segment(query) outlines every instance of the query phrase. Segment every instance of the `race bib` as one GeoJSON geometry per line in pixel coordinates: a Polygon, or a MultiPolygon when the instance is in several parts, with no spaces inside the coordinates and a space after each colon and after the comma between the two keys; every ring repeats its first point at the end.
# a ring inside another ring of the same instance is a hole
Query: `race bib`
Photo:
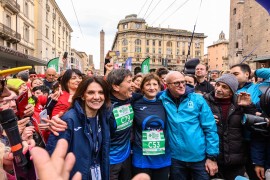
{"type": "Polygon", "coordinates": [[[120,131],[130,127],[132,126],[134,116],[134,112],[131,105],[129,104],[125,105],[123,105],[115,108],[114,107],[113,112],[116,122],[117,126],[117,130],[115,131],[120,131]]]}
{"type": "Polygon", "coordinates": [[[143,130],[142,133],[142,143],[143,155],[158,155],[165,154],[165,140],[163,130],[143,130]]]}
{"type": "Polygon", "coordinates": [[[95,166],[90,167],[91,173],[91,179],[94,180],[101,180],[101,175],[100,166],[99,165],[95,165],[95,166]]]}

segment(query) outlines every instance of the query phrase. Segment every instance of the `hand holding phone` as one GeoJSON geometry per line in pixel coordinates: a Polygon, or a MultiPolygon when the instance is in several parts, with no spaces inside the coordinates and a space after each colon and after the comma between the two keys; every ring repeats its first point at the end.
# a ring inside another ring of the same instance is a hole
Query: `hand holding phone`
{"type": "Polygon", "coordinates": [[[47,122],[42,119],[47,119],[47,109],[43,109],[45,110],[41,111],[39,115],[41,125],[42,124],[46,124],[47,122]]]}
{"type": "Polygon", "coordinates": [[[26,107],[28,104],[28,91],[25,92],[20,95],[19,96],[16,100],[17,107],[18,113],[17,111],[17,115],[21,120],[24,116],[24,112],[26,108],[26,107]]]}
{"type": "Polygon", "coordinates": [[[63,59],[66,59],[68,55],[68,52],[65,52],[63,56],[63,59]]]}
{"type": "Polygon", "coordinates": [[[56,82],[53,82],[52,87],[52,91],[53,93],[59,90],[59,87],[60,85],[58,81],[54,81],[56,82]]]}

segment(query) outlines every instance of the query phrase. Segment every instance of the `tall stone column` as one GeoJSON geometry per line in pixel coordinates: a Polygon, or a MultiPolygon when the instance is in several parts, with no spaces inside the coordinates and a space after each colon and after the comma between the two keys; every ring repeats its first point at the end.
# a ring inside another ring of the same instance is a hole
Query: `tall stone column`
{"type": "Polygon", "coordinates": [[[104,33],[103,28],[100,32],[100,74],[103,75],[104,75],[104,64],[105,60],[104,53],[104,47],[105,35],[105,31],[104,33]]]}

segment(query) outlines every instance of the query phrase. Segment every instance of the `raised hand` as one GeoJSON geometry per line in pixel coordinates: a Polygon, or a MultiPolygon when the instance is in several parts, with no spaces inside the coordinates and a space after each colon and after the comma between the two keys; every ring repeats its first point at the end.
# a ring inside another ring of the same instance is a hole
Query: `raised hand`
{"type": "Polygon", "coordinates": [[[252,103],[251,100],[250,94],[249,94],[245,92],[240,92],[242,93],[239,93],[237,98],[237,102],[239,106],[247,106],[251,104],[252,103]]]}
{"type": "MultiPolygon", "coordinates": [[[[33,158],[33,161],[35,165],[37,174],[40,179],[47,180],[55,179],[60,180],[68,180],[70,175],[70,171],[71,171],[75,163],[75,157],[73,153],[69,153],[66,155],[68,147],[68,144],[66,140],[62,139],[60,139],[57,144],[55,149],[51,157],[49,155],[44,149],[37,147],[33,148],[30,152],[33,158]]],[[[72,180],[77,180],[82,179],[82,175],[78,172],[73,176],[72,180]]]]}

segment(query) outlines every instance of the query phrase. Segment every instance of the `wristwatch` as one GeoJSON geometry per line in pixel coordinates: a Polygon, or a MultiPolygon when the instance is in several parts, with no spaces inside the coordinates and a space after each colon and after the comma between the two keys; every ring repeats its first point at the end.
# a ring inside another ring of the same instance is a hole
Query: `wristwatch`
{"type": "Polygon", "coordinates": [[[212,161],[217,162],[217,158],[215,156],[207,155],[207,159],[211,160],[212,161]]]}

